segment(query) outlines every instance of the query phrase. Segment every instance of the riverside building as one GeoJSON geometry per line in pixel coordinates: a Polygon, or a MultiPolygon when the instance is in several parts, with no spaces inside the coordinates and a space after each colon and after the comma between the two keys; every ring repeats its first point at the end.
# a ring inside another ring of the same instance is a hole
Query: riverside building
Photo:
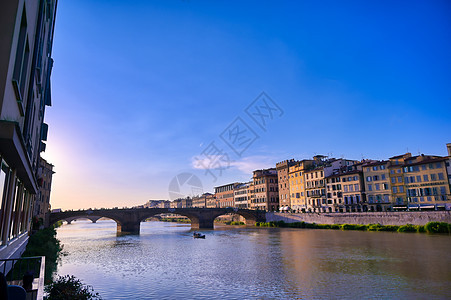
{"type": "Polygon", "coordinates": [[[251,193],[250,191],[252,184],[251,182],[245,182],[247,183],[243,183],[237,184],[234,190],[234,197],[235,207],[241,209],[248,209],[250,205],[250,199],[251,193]]]}
{"type": "Polygon", "coordinates": [[[373,162],[366,163],[362,166],[365,185],[365,193],[368,203],[368,211],[390,211],[392,204],[392,196],[390,182],[389,172],[388,168],[389,166],[389,161],[377,161],[373,162]]]}
{"type": "Polygon", "coordinates": [[[293,165],[289,167],[289,174],[291,202],[291,206],[292,210],[305,212],[307,209],[306,199],[305,184],[305,178],[304,173],[306,169],[310,168],[313,164],[313,160],[303,160],[294,163],[293,165]]]}
{"type": "Polygon", "coordinates": [[[348,171],[353,170],[351,166],[358,162],[353,160],[329,158],[321,155],[314,156],[314,163],[312,167],[304,172],[306,194],[307,210],[310,212],[333,212],[332,204],[328,204],[326,189],[326,178],[333,174],[337,174],[342,170],[348,171]]]}
{"type": "Polygon", "coordinates": [[[198,208],[206,208],[207,206],[207,198],[213,195],[210,193],[205,193],[200,196],[193,197],[192,201],[193,207],[198,208]]]}
{"type": "Polygon", "coordinates": [[[292,209],[292,204],[290,190],[290,185],[289,168],[296,163],[293,158],[289,160],[285,160],[276,164],[276,168],[277,172],[279,188],[279,206],[281,210],[286,209],[292,209]]]}
{"type": "Polygon", "coordinates": [[[389,174],[391,187],[392,199],[392,209],[397,211],[402,210],[408,210],[408,201],[406,191],[404,184],[404,167],[405,160],[411,157],[411,153],[406,153],[401,155],[400,155],[389,158],[390,163],[389,166],[389,174]]]}
{"type": "Polygon", "coordinates": [[[450,185],[448,179],[447,164],[449,157],[445,157],[425,155],[420,155],[406,159],[403,166],[404,178],[404,186],[405,186],[409,210],[450,210],[451,206],[450,185]]]}
{"type": "Polygon", "coordinates": [[[253,192],[251,198],[250,208],[255,209],[269,211],[279,211],[279,197],[278,186],[277,171],[274,167],[269,169],[257,170],[253,171],[253,192]]]}
{"type": "Polygon", "coordinates": [[[56,10],[56,1],[9,0],[0,2],[0,41],[0,165],[0,195],[1,199],[0,232],[0,257],[5,258],[20,256],[26,245],[31,224],[33,208],[39,189],[37,183],[40,153],[45,150],[45,143],[48,127],[44,122],[45,107],[51,104],[50,78],[53,62],[51,57],[56,10]]]}
{"type": "Polygon", "coordinates": [[[50,203],[50,197],[52,181],[52,177],[55,172],[53,170],[53,165],[49,163],[44,159],[40,157],[40,161],[39,165],[37,182],[39,187],[39,192],[37,196],[36,195],[36,200],[34,206],[34,211],[33,216],[44,221],[46,213],[50,212],[51,208],[50,203]]]}
{"type": "Polygon", "coordinates": [[[232,183],[224,185],[213,188],[215,189],[215,197],[218,201],[219,206],[220,208],[233,207],[235,206],[234,197],[234,191],[235,187],[240,183],[232,183]]]}

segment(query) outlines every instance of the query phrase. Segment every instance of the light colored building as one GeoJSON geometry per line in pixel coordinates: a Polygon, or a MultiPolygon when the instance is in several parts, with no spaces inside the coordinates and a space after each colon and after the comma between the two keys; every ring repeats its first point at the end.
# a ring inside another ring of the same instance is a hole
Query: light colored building
{"type": "Polygon", "coordinates": [[[180,199],[180,208],[192,208],[192,199],[189,197],[184,198],[180,199]]]}
{"type": "Polygon", "coordinates": [[[50,82],[50,77],[53,61],[51,57],[56,9],[56,1],[9,0],[0,2],[0,70],[0,194],[1,198],[0,251],[0,257],[7,258],[20,255],[24,250],[28,239],[27,233],[30,228],[35,198],[38,193],[37,176],[39,165],[40,152],[44,152],[48,126],[44,122],[45,107],[51,105],[50,82]]]}
{"type": "Polygon", "coordinates": [[[313,160],[304,160],[300,161],[296,161],[293,165],[289,167],[289,182],[290,193],[291,209],[295,211],[301,211],[305,212],[307,209],[306,199],[304,171],[309,168],[313,165],[313,160]]]}
{"type": "Polygon", "coordinates": [[[406,153],[401,155],[400,155],[389,158],[390,163],[389,166],[389,173],[391,186],[392,200],[392,209],[397,211],[402,210],[408,210],[408,204],[405,186],[404,185],[404,174],[403,167],[406,159],[411,157],[411,153],[406,153]]]}
{"type": "Polygon", "coordinates": [[[167,200],[161,200],[158,204],[157,208],[171,208],[171,201],[167,200]]]}
{"type": "Polygon", "coordinates": [[[368,206],[366,202],[365,185],[363,179],[363,172],[359,169],[340,174],[340,180],[342,187],[342,193],[344,209],[345,212],[363,212],[368,211],[368,206]]]}
{"type": "Polygon", "coordinates": [[[246,182],[248,183],[241,183],[236,185],[234,191],[234,199],[235,207],[237,208],[244,209],[248,209],[250,206],[250,197],[251,193],[250,192],[251,186],[251,182],[246,182]]]}
{"type": "Polygon", "coordinates": [[[296,163],[294,159],[289,160],[285,160],[281,162],[276,163],[276,167],[278,179],[279,188],[279,206],[281,209],[285,208],[292,209],[292,204],[290,190],[290,185],[289,168],[296,163]]]}
{"type": "Polygon", "coordinates": [[[257,170],[253,171],[253,191],[251,197],[250,209],[255,209],[269,211],[279,211],[279,199],[278,186],[277,171],[274,167],[269,169],[257,170]]]}
{"type": "Polygon", "coordinates": [[[207,206],[207,198],[208,196],[212,196],[214,194],[209,193],[205,193],[200,196],[193,197],[192,202],[193,207],[198,208],[206,208],[207,206]]]}
{"type": "Polygon", "coordinates": [[[52,181],[52,177],[55,172],[53,170],[53,165],[49,163],[44,159],[40,157],[40,162],[38,172],[37,181],[39,188],[39,192],[36,198],[34,206],[34,217],[42,222],[44,221],[46,215],[51,209],[50,202],[50,198],[52,181]]]}
{"type": "Polygon", "coordinates": [[[343,192],[342,188],[341,179],[342,174],[333,174],[326,177],[327,204],[329,212],[342,212],[346,211],[343,199],[343,192]]]}
{"type": "Polygon", "coordinates": [[[389,161],[374,161],[372,162],[366,163],[362,166],[363,170],[363,174],[365,185],[365,192],[369,211],[390,211],[392,208],[392,194],[389,173],[389,161]]]}
{"type": "Polygon", "coordinates": [[[324,166],[319,166],[304,172],[305,184],[306,195],[307,209],[308,212],[323,212],[327,211],[326,194],[326,188],[324,172],[324,166]]]}
{"type": "Polygon", "coordinates": [[[449,158],[445,157],[426,155],[421,155],[405,159],[403,168],[404,178],[404,184],[406,191],[409,210],[451,210],[451,206],[450,185],[448,180],[447,163],[449,158]]]}
{"type": "Polygon", "coordinates": [[[206,207],[209,208],[219,208],[219,203],[218,198],[217,200],[214,194],[207,193],[209,194],[207,195],[206,196],[206,207]]]}
{"type": "Polygon", "coordinates": [[[313,165],[308,169],[304,171],[307,211],[312,212],[328,212],[333,211],[332,204],[328,204],[326,189],[326,177],[336,174],[353,170],[352,166],[359,162],[354,160],[329,158],[321,155],[318,155],[313,158],[314,160],[313,165]]]}
{"type": "Polygon", "coordinates": [[[168,200],[148,200],[143,206],[143,208],[160,208],[160,204],[165,202],[166,201],[168,200]]]}

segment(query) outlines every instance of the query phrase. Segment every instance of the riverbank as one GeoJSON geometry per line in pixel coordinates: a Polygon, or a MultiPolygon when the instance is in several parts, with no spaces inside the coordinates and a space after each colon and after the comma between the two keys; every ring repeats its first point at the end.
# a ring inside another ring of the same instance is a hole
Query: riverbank
{"type": "Polygon", "coordinates": [[[51,227],[43,229],[36,232],[30,236],[26,249],[22,256],[23,257],[41,256],[45,256],[45,283],[49,284],[52,280],[53,273],[56,271],[57,267],[58,260],[63,253],[63,248],[60,242],[56,237],[56,232],[55,227],[51,227]]]}
{"type": "Polygon", "coordinates": [[[326,224],[330,225],[337,224],[343,224],[366,225],[372,224],[391,225],[402,226],[407,224],[418,225],[425,225],[430,222],[436,222],[451,223],[451,211],[425,211],[423,212],[373,212],[351,213],[284,213],[270,212],[266,214],[266,222],[274,222],[283,221],[286,223],[303,222],[307,223],[326,224]]]}
{"type": "Polygon", "coordinates": [[[349,230],[370,231],[381,231],[404,232],[412,232],[433,234],[438,233],[451,234],[451,224],[442,222],[430,222],[424,225],[419,225],[407,224],[399,226],[397,225],[392,225],[370,224],[366,225],[348,224],[318,224],[314,223],[298,222],[286,223],[283,221],[272,221],[270,222],[257,222],[255,226],[264,227],[298,228],[321,229],[349,230]]]}

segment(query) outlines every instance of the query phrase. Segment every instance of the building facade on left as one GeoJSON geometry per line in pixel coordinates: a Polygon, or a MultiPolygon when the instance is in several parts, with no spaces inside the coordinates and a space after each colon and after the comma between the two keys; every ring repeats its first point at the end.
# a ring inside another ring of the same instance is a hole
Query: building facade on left
{"type": "Polygon", "coordinates": [[[0,195],[1,199],[0,214],[0,258],[19,257],[24,250],[28,240],[28,232],[31,228],[34,206],[39,190],[40,170],[40,154],[45,150],[48,127],[44,122],[45,107],[51,105],[51,93],[50,78],[53,62],[51,57],[57,4],[56,0],[9,0],[0,2],[0,159],[1,163],[0,178],[0,195]]]}

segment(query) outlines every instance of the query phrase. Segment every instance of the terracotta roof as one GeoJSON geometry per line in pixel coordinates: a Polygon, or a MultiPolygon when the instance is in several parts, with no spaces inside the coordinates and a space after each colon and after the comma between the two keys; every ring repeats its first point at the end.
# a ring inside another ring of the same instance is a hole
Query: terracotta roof
{"type": "Polygon", "coordinates": [[[372,166],[387,164],[389,162],[384,160],[383,161],[379,161],[371,162],[364,164],[363,167],[372,166]]]}
{"type": "Polygon", "coordinates": [[[407,152],[407,153],[391,157],[388,159],[393,159],[402,158],[407,155],[411,155],[411,153],[407,152]]]}

